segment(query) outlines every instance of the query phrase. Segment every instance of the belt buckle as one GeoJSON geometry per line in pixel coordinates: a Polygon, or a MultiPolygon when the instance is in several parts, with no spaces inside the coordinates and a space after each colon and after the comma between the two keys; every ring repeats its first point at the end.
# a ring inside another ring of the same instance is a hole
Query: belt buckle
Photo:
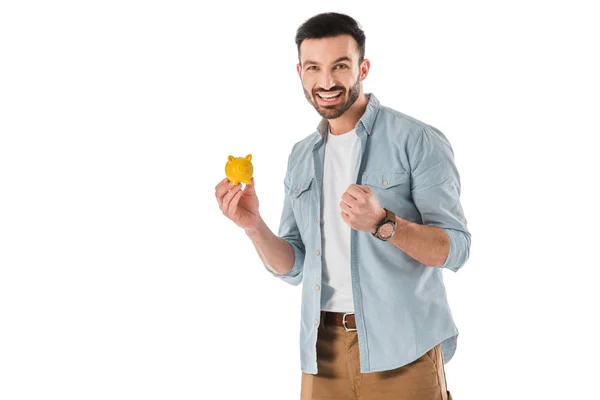
{"type": "Polygon", "coordinates": [[[356,328],[348,328],[346,325],[346,316],[355,313],[344,313],[343,318],[343,326],[346,332],[352,331],[356,331],[358,329],[356,328]]]}

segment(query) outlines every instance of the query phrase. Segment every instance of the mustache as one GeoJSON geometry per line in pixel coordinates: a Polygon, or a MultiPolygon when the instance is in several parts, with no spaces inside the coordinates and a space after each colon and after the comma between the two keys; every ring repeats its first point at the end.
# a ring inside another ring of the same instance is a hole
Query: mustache
{"type": "Polygon", "coordinates": [[[341,86],[335,86],[327,90],[321,88],[313,91],[313,94],[324,93],[326,93],[336,91],[341,91],[345,92],[346,90],[346,88],[341,86]]]}

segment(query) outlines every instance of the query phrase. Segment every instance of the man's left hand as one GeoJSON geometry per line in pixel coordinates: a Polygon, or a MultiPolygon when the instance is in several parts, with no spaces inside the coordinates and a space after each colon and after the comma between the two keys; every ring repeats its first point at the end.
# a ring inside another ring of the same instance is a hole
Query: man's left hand
{"type": "Polygon", "coordinates": [[[384,218],[386,213],[380,204],[372,190],[369,186],[353,184],[351,184],[343,194],[340,204],[342,218],[350,227],[356,230],[374,233],[377,226],[384,218]]]}

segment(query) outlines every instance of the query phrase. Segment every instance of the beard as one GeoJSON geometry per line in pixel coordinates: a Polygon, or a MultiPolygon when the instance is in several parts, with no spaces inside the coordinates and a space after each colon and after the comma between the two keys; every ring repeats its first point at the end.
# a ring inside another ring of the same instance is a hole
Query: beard
{"type": "Polygon", "coordinates": [[[324,119],[335,119],[341,117],[356,101],[360,95],[360,81],[358,78],[355,83],[354,83],[347,92],[344,86],[335,86],[327,91],[335,91],[342,90],[341,98],[345,96],[346,100],[334,105],[324,106],[318,104],[316,97],[318,92],[324,92],[325,90],[321,89],[312,91],[312,96],[304,87],[304,93],[307,100],[324,119]]]}

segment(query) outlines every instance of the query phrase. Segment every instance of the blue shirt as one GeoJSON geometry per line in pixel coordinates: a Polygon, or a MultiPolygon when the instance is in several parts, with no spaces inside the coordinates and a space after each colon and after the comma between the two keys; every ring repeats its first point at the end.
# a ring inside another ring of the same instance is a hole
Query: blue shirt
{"type": "MultiPolygon", "coordinates": [[[[370,93],[367,108],[355,127],[361,143],[359,161],[354,172],[357,184],[370,186],[381,205],[408,221],[443,228],[451,241],[449,254],[442,268],[427,266],[415,260],[390,243],[379,240],[370,233],[351,229],[351,276],[360,359],[360,371],[364,373],[394,369],[414,361],[440,342],[445,362],[451,359],[456,349],[458,333],[447,301],[442,272],[445,268],[456,272],[468,259],[471,239],[460,202],[460,178],[453,160],[453,151],[447,138],[436,128],[380,104],[374,95],[370,93]]],[[[327,120],[323,119],[315,132],[295,144],[289,157],[284,183],[285,195],[278,235],[291,244],[296,259],[290,273],[280,275],[266,268],[271,274],[292,285],[302,284],[300,343],[301,368],[304,373],[317,374],[316,343],[320,320],[322,261],[322,236],[321,221],[324,151],[328,128],[327,120]]]]}

